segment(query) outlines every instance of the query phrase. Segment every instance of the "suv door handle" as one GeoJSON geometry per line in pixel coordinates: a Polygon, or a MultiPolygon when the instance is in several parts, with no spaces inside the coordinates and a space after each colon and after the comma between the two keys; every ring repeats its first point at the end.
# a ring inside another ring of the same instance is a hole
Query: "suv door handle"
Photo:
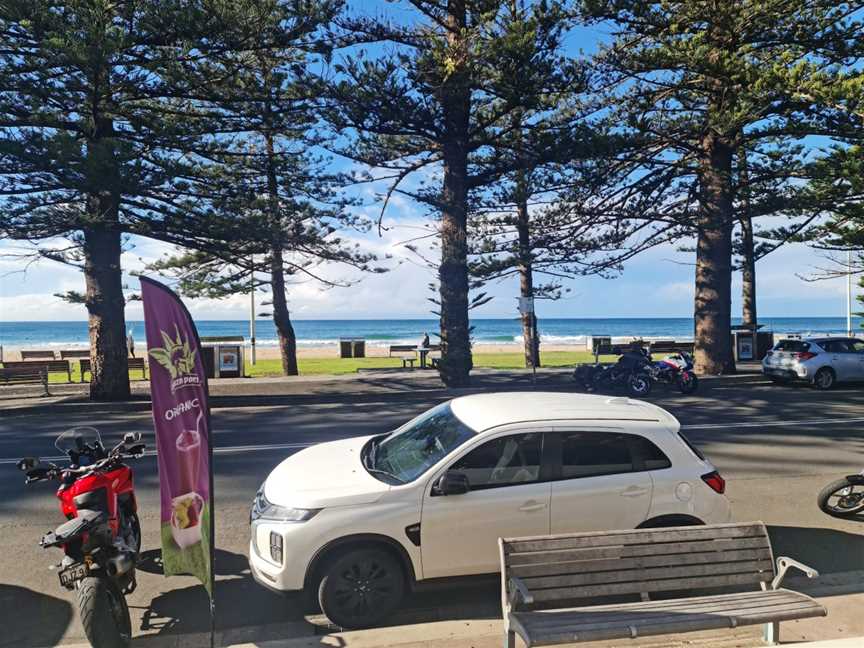
{"type": "Polygon", "coordinates": [[[522,512],[531,512],[543,509],[547,507],[547,504],[543,502],[538,502],[534,500],[531,500],[524,503],[518,510],[522,512]]]}
{"type": "Polygon", "coordinates": [[[626,497],[635,497],[643,495],[647,493],[649,489],[636,486],[631,486],[620,492],[620,495],[626,497]]]}

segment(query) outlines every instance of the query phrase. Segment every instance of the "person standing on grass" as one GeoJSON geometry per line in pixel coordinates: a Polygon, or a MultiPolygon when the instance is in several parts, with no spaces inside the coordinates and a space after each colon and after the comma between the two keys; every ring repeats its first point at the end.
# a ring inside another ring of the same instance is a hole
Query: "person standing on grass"
{"type": "Polygon", "coordinates": [[[430,339],[428,333],[424,332],[424,336],[421,342],[420,347],[421,348],[429,348],[430,344],[430,339]]]}
{"type": "Polygon", "coordinates": [[[133,358],[135,358],[135,343],[133,335],[132,329],[129,329],[127,333],[127,347],[129,355],[133,358]]]}

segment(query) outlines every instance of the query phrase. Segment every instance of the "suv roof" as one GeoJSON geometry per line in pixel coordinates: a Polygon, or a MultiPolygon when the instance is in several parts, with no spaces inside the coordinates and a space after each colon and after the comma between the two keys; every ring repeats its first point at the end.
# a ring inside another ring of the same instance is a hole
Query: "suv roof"
{"type": "Polygon", "coordinates": [[[454,414],[468,426],[479,432],[503,425],[520,422],[566,420],[607,421],[640,421],[663,422],[677,430],[680,424],[671,414],[653,404],[623,397],[552,392],[503,392],[462,396],[450,402],[454,414]]]}

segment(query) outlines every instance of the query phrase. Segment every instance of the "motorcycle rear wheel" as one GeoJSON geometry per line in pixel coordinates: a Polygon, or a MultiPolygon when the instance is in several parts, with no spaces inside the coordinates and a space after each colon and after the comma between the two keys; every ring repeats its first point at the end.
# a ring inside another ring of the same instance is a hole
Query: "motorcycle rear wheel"
{"type": "Polygon", "coordinates": [[[131,621],[127,604],[125,598],[113,581],[105,578],[88,577],[79,581],[77,592],[80,618],[87,638],[93,648],[128,648],[131,640],[131,621]]]}
{"type": "Polygon", "coordinates": [[[823,512],[833,517],[842,518],[848,518],[856,515],[864,510],[864,484],[856,484],[845,478],[830,483],[821,490],[817,497],[817,504],[823,512]]]}

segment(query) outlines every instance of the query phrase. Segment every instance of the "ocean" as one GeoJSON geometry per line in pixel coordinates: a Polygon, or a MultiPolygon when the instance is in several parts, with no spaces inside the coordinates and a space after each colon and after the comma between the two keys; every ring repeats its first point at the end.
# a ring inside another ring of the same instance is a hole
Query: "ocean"
{"type": "MultiPolygon", "coordinates": [[[[611,336],[619,341],[633,338],[689,340],[693,337],[693,318],[587,318],[581,319],[549,318],[539,320],[541,341],[548,344],[584,346],[592,335],[611,336]]],[[[364,338],[370,346],[418,343],[426,331],[435,342],[438,323],[432,319],[406,319],[402,320],[297,320],[293,322],[300,347],[335,345],[341,337],[364,338]]],[[[8,348],[79,347],[88,345],[87,323],[83,321],[41,322],[0,322],[0,344],[8,348]]],[[[764,329],[782,333],[844,333],[846,326],[846,318],[816,317],[763,318],[764,329]]],[[[476,343],[499,344],[521,343],[521,326],[518,318],[506,319],[473,319],[473,338],[476,343]]],[[[249,336],[249,321],[198,320],[197,325],[201,336],[249,336]]],[[[278,343],[275,328],[271,320],[259,320],[256,324],[256,343],[260,346],[274,346],[278,343]]],[[[126,322],[135,339],[142,345],[145,335],[142,321],[126,322]]],[[[853,318],[853,328],[861,330],[862,318],[853,318]]]]}

